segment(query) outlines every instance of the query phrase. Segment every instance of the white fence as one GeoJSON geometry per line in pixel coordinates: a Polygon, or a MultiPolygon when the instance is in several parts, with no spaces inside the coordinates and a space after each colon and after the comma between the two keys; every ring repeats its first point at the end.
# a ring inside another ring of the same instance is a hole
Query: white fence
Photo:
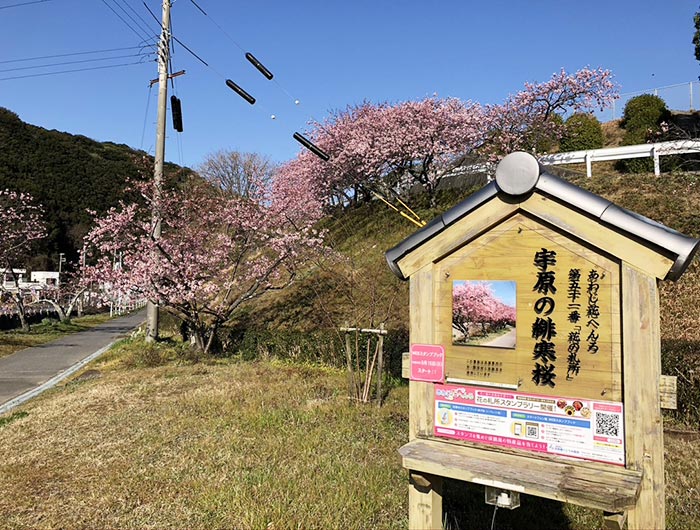
{"type": "Polygon", "coordinates": [[[666,155],[700,153],[700,141],[694,140],[680,140],[676,141],[663,142],[589,150],[560,153],[542,156],[538,159],[542,165],[556,165],[585,163],[587,176],[591,178],[592,172],[591,166],[593,162],[611,161],[635,158],[652,157],[654,161],[654,175],[660,175],[660,166],[659,157],[666,155]]]}
{"type": "Polygon", "coordinates": [[[117,300],[109,302],[110,312],[110,317],[117,315],[122,315],[126,313],[145,307],[147,302],[146,298],[134,299],[124,299],[120,298],[117,300]]]}

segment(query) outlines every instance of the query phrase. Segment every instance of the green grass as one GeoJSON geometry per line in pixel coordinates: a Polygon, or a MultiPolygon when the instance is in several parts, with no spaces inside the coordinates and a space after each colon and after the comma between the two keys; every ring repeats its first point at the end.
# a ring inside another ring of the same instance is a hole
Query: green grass
{"type": "Polygon", "coordinates": [[[30,332],[24,332],[20,330],[15,330],[0,332],[0,358],[4,357],[22,349],[40,345],[57,339],[65,335],[76,332],[86,330],[105,322],[110,318],[108,314],[99,314],[97,315],[88,315],[71,319],[71,321],[62,323],[57,320],[46,319],[39,324],[32,325],[30,332]]]}

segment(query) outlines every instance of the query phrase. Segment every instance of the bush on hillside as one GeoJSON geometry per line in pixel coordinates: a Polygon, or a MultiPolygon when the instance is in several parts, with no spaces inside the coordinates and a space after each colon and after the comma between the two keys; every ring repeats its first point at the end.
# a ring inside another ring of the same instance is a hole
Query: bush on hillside
{"type": "Polygon", "coordinates": [[[575,113],[564,122],[565,131],[560,143],[560,151],[574,151],[603,148],[604,140],[603,130],[600,122],[594,115],[583,113],[575,113]]]}
{"type": "Polygon", "coordinates": [[[627,103],[624,110],[621,125],[626,130],[626,137],[635,141],[625,145],[631,145],[635,143],[643,143],[654,133],[660,131],[660,123],[669,119],[670,113],[663,99],[655,95],[648,94],[644,94],[630,99],[627,103]]]}
{"type": "MultiPolygon", "coordinates": [[[[663,99],[657,96],[649,94],[644,94],[630,99],[625,107],[621,124],[625,131],[623,139],[623,145],[632,145],[645,143],[651,140],[657,140],[661,131],[661,123],[670,119],[670,113],[663,99]]],[[[617,169],[624,172],[636,173],[649,172],[653,171],[653,160],[649,158],[622,160],[615,165],[617,169]]],[[[665,164],[673,162],[664,160],[665,164]]]]}

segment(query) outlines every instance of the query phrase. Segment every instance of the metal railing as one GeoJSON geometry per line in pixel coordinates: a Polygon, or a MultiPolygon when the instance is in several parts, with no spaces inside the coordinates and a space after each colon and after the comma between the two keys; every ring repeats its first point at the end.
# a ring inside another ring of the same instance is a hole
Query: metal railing
{"type": "Polygon", "coordinates": [[[567,152],[541,156],[539,160],[542,165],[556,165],[585,163],[587,176],[592,177],[592,162],[598,162],[637,158],[652,157],[654,161],[654,175],[660,175],[660,163],[659,159],[661,156],[693,153],[700,153],[700,140],[679,140],[672,141],[597,149],[567,152]]]}

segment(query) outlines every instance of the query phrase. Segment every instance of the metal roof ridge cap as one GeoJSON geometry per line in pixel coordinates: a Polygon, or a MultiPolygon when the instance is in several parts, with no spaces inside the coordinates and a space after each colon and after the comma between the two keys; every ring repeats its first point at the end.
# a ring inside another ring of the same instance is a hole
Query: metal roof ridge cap
{"type": "Polygon", "coordinates": [[[698,249],[700,240],[683,234],[667,226],[639,214],[616,205],[612,204],[610,208],[606,210],[601,218],[601,223],[624,231],[674,255],[674,264],[666,275],[667,279],[676,280],[680,277],[691,262],[698,249]]]}
{"type": "Polygon", "coordinates": [[[665,279],[677,280],[687,268],[700,247],[700,240],[685,235],[663,224],[621,207],[612,202],[562,179],[545,171],[541,175],[536,186],[537,190],[562,201],[596,218],[601,225],[620,230],[630,235],[675,255],[674,262],[665,279]]]}
{"type": "Polygon", "coordinates": [[[424,242],[438,234],[446,227],[442,214],[436,217],[423,227],[404,239],[395,246],[385,252],[385,257],[390,269],[399,279],[403,280],[407,279],[398,266],[398,262],[405,256],[424,242]]]}
{"type": "Polygon", "coordinates": [[[567,204],[600,219],[606,210],[614,203],[600,196],[562,179],[544,170],[540,176],[535,189],[563,201],[567,204]]]}
{"type": "Polygon", "coordinates": [[[445,227],[450,225],[467,215],[498,194],[498,189],[495,181],[491,181],[485,186],[476,191],[459,203],[441,214],[445,227]]]}

